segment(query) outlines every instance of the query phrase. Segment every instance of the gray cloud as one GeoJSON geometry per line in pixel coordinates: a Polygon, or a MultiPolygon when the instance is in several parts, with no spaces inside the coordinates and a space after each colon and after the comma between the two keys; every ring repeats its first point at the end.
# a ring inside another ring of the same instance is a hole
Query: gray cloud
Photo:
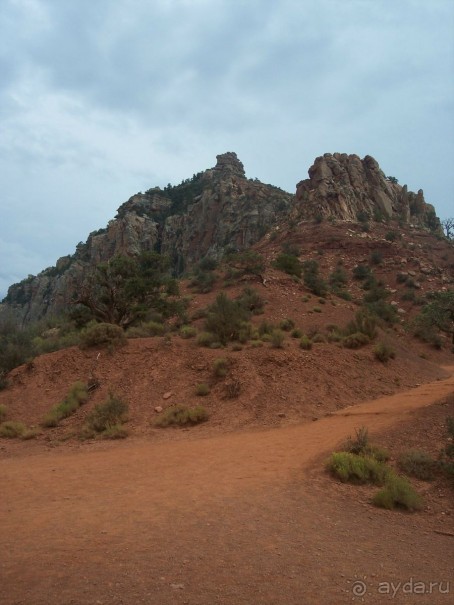
{"type": "Polygon", "coordinates": [[[114,215],[118,205],[136,191],[182,179],[215,163],[215,154],[234,149],[244,163],[248,174],[292,191],[318,154],[337,151],[374,155],[384,170],[415,189],[422,188],[441,216],[452,215],[454,140],[453,109],[454,6],[450,0],[413,0],[364,2],[357,0],[308,2],[303,0],[254,0],[247,3],[237,0],[80,0],[76,3],[57,0],[5,0],[0,17],[0,103],[1,253],[10,269],[2,278],[1,294],[10,275],[13,280],[51,264],[114,215]]]}

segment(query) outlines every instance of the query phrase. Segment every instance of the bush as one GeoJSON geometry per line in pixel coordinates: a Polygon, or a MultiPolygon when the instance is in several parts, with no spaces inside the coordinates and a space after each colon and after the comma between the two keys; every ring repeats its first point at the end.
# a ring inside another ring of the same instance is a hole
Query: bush
{"type": "Polygon", "coordinates": [[[376,359],[384,363],[391,359],[395,359],[395,352],[394,348],[387,344],[382,342],[380,342],[374,347],[373,352],[376,359]]]}
{"type": "Polygon", "coordinates": [[[300,348],[304,350],[311,350],[312,348],[312,341],[307,335],[303,335],[300,340],[300,348]]]}
{"type": "Polygon", "coordinates": [[[187,406],[179,405],[175,405],[168,408],[158,415],[154,421],[155,426],[164,428],[172,425],[183,426],[188,424],[193,425],[206,421],[209,416],[207,410],[202,406],[197,406],[194,408],[188,408],[187,406]]]}
{"type": "Polygon", "coordinates": [[[228,360],[225,358],[217,358],[213,363],[213,372],[216,377],[221,378],[226,376],[228,372],[228,360]]]}
{"type": "Polygon", "coordinates": [[[398,465],[401,471],[410,476],[422,480],[429,481],[434,479],[434,475],[436,464],[434,460],[425,452],[418,450],[411,450],[402,454],[398,459],[398,465]]]}
{"type": "Polygon", "coordinates": [[[22,422],[16,421],[4,421],[0,426],[0,438],[17,438],[22,436],[26,431],[26,427],[22,422]]]}
{"type": "Polygon", "coordinates": [[[112,348],[116,348],[126,344],[126,337],[122,328],[118,325],[106,323],[95,323],[88,326],[82,331],[80,348],[87,348],[99,346],[112,348]]]}
{"type": "Polygon", "coordinates": [[[206,293],[211,292],[213,288],[216,281],[216,276],[210,271],[198,270],[195,275],[192,279],[189,284],[190,287],[195,289],[196,292],[201,293],[206,293]]]}
{"type": "Polygon", "coordinates": [[[342,346],[346,348],[357,349],[369,344],[370,340],[368,336],[361,332],[356,332],[345,337],[342,341],[342,346]]]}
{"type": "Polygon", "coordinates": [[[123,439],[128,436],[128,432],[126,428],[121,424],[114,424],[116,425],[109,426],[103,431],[101,435],[103,439],[123,439]]]}
{"type": "Polygon", "coordinates": [[[282,320],[279,325],[279,328],[284,331],[291,331],[294,327],[294,321],[288,318],[287,318],[283,320],[282,320]]]}
{"type": "Polygon", "coordinates": [[[308,260],[303,263],[304,278],[304,282],[307,288],[317,296],[325,296],[328,290],[326,282],[319,276],[319,268],[318,264],[316,260],[308,260]]]}
{"type": "Polygon", "coordinates": [[[205,396],[209,394],[210,392],[210,387],[205,383],[201,383],[196,386],[196,390],[195,391],[197,396],[205,396]]]}
{"type": "Polygon", "coordinates": [[[202,332],[197,335],[196,341],[197,345],[205,347],[209,347],[214,343],[216,342],[216,336],[213,334],[209,332],[202,332]]]}
{"type": "Polygon", "coordinates": [[[383,259],[383,254],[378,250],[373,250],[370,255],[369,259],[371,264],[375,265],[379,265],[382,263],[383,259]]]}
{"type": "Polygon", "coordinates": [[[6,372],[4,371],[0,371],[0,391],[5,390],[8,386],[8,381],[6,377],[6,372]]]}
{"type": "Polygon", "coordinates": [[[332,474],[343,482],[348,482],[358,484],[363,484],[370,483],[380,485],[384,484],[387,477],[390,471],[386,465],[373,458],[362,456],[348,452],[334,452],[331,456],[327,464],[327,468],[332,474]]]}
{"type": "Polygon", "coordinates": [[[285,333],[278,329],[274,329],[271,335],[271,346],[274,348],[282,348],[285,338],[285,333]]]}
{"type": "Polygon", "coordinates": [[[259,334],[261,337],[265,334],[271,335],[275,328],[275,326],[271,323],[270,323],[265,320],[260,323],[258,330],[259,334]]]}
{"type": "Polygon", "coordinates": [[[385,239],[388,241],[394,242],[397,238],[397,233],[394,231],[388,231],[385,236],[385,239]]]}
{"type": "Polygon", "coordinates": [[[274,267],[290,275],[294,275],[299,278],[301,277],[302,273],[302,266],[299,260],[296,256],[289,254],[281,253],[276,259],[273,263],[274,267]]]}
{"type": "Polygon", "coordinates": [[[397,475],[390,473],[387,478],[385,487],[376,494],[372,500],[373,504],[379,507],[391,510],[398,507],[411,511],[421,510],[422,506],[422,501],[420,496],[406,479],[397,475]]]}
{"type": "Polygon", "coordinates": [[[263,313],[264,301],[260,294],[255,289],[250,287],[245,287],[237,300],[242,307],[254,315],[258,315],[263,313]]]}
{"type": "Polygon", "coordinates": [[[7,408],[4,404],[0,404],[0,422],[3,422],[5,419],[7,415],[7,408]]]}
{"type": "Polygon", "coordinates": [[[193,326],[189,326],[187,325],[180,328],[180,336],[185,339],[193,338],[197,334],[197,330],[193,326]]]}
{"type": "Polygon", "coordinates": [[[238,340],[239,332],[245,321],[249,320],[250,314],[238,301],[234,301],[228,298],[222,291],[217,297],[214,303],[208,307],[208,315],[205,322],[205,329],[215,335],[218,341],[224,345],[231,341],[238,340]]]}
{"type": "Polygon", "coordinates": [[[370,276],[371,272],[369,266],[365,265],[358,265],[354,267],[353,271],[353,275],[354,279],[361,281],[364,280],[370,276]]]}
{"type": "Polygon", "coordinates": [[[301,338],[303,335],[302,330],[298,328],[296,328],[292,330],[291,335],[292,338],[301,338]]]}
{"type": "Polygon", "coordinates": [[[88,400],[88,392],[87,385],[81,382],[76,382],[71,388],[65,398],[62,402],[52,407],[52,408],[44,418],[42,424],[45,427],[49,428],[57,426],[60,421],[61,420],[70,416],[83,404],[88,400]]]}
{"type": "Polygon", "coordinates": [[[104,403],[96,405],[87,418],[87,426],[94,431],[98,433],[101,433],[106,430],[125,421],[128,413],[128,405],[122,400],[110,393],[108,397],[104,403]]]}

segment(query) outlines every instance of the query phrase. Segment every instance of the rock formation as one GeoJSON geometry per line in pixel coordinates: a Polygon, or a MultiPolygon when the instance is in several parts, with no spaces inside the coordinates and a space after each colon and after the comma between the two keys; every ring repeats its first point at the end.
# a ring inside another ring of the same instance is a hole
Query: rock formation
{"type": "Polygon", "coordinates": [[[357,221],[360,216],[370,219],[379,218],[399,220],[402,224],[411,224],[432,228],[438,226],[434,208],[425,202],[422,190],[417,193],[408,192],[406,186],[402,187],[391,177],[386,177],[374,158],[367,156],[362,160],[356,155],[334,153],[318,157],[309,171],[309,178],[297,184],[296,198],[299,203],[299,213],[302,218],[311,219],[333,217],[338,220],[357,221]]]}

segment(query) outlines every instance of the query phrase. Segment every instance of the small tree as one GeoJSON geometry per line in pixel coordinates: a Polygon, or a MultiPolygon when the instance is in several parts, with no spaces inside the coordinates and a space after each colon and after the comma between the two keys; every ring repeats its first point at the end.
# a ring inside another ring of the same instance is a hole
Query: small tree
{"type": "Polygon", "coordinates": [[[443,220],[442,219],[441,224],[447,238],[450,239],[454,239],[454,218],[447,218],[443,220]]]}
{"type": "Polygon", "coordinates": [[[431,328],[435,328],[451,336],[453,346],[454,344],[454,289],[447,291],[443,291],[435,292],[431,295],[432,301],[423,308],[421,313],[416,319],[416,324],[422,327],[431,328]]]}

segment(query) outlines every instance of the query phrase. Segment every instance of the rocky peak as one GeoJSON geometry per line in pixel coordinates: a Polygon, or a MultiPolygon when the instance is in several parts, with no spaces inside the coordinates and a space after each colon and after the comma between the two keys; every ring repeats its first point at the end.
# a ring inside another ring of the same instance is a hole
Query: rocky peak
{"type": "Polygon", "coordinates": [[[302,217],[307,219],[332,217],[340,220],[357,221],[360,214],[370,219],[381,217],[385,219],[396,219],[406,224],[414,224],[436,230],[439,223],[433,207],[425,202],[422,189],[417,194],[408,191],[406,186],[399,185],[396,180],[385,176],[378,163],[372,156],[366,156],[361,160],[359,156],[337,153],[331,154],[327,153],[317,158],[308,171],[309,178],[298,183],[296,197],[299,203],[299,211],[302,217]]]}
{"type": "Polygon", "coordinates": [[[238,158],[235,152],[227,152],[216,156],[217,160],[216,166],[214,168],[215,173],[217,173],[223,176],[234,176],[242,178],[246,177],[244,167],[242,163],[238,158]]]}

